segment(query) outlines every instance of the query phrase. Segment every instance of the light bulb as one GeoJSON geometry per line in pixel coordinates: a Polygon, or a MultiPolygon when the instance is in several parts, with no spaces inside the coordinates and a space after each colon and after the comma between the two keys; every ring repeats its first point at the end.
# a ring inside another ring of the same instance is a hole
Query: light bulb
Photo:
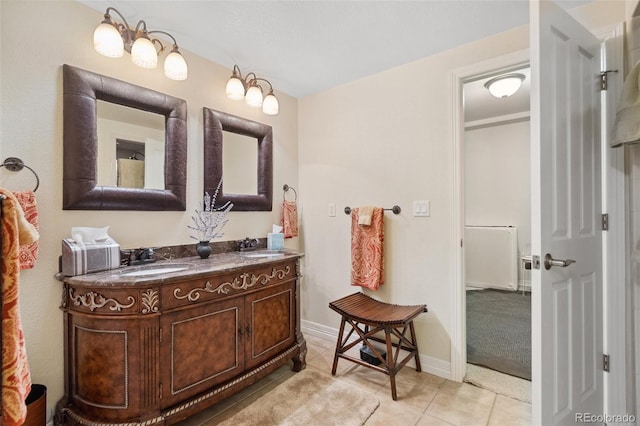
{"type": "Polygon", "coordinates": [[[157,63],[158,55],[152,42],[147,37],[141,36],[136,39],[131,49],[131,58],[133,63],[141,67],[151,69],[157,67],[157,63]]]}
{"type": "Polygon", "coordinates": [[[105,56],[115,58],[124,56],[124,43],[122,37],[115,26],[109,23],[103,22],[94,30],[94,49],[99,53],[105,56]]]}
{"type": "Polygon", "coordinates": [[[232,76],[228,81],[226,87],[226,93],[229,98],[235,100],[240,100],[244,98],[245,94],[245,90],[243,82],[239,78],[232,76]]]}
{"type": "Polygon", "coordinates": [[[279,103],[272,90],[264,99],[262,107],[265,114],[270,115],[277,115],[279,111],[279,103]]]}
{"type": "Polygon", "coordinates": [[[245,100],[248,105],[254,107],[258,107],[262,106],[263,98],[262,91],[258,85],[254,85],[249,88],[245,96],[245,100]]]}
{"type": "Polygon", "coordinates": [[[171,79],[176,80],[186,80],[188,75],[188,68],[186,62],[181,54],[178,51],[176,46],[167,56],[164,63],[164,68],[165,76],[171,79]]]}

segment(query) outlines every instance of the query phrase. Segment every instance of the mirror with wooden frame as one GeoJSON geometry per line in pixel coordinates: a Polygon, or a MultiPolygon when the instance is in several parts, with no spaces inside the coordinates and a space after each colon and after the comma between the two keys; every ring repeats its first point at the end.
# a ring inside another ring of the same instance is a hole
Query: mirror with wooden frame
{"type": "Polygon", "coordinates": [[[184,211],[186,204],[187,134],[186,119],[187,110],[186,101],[146,88],[64,64],[63,69],[64,120],[63,141],[63,210],[163,210],[184,211]],[[97,106],[99,100],[162,115],[165,119],[164,164],[164,189],[134,188],[98,185],[97,174],[98,165],[97,106]]]}
{"type": "Polygon", "coordinates": [[[273,163],[272,152],[273,136],[272,127],[264,124],[205,107],[204,112],[204,191],[213,196],[220,180],[224,177],[216,202],[221,205],[229,201],[234,204],[233,211],[272,211],[273,175],[273,163]],[[228,193],[225,189],[227,176],[238,176],[238,170],[244,179],[257,179],[256,185],[240,186],[234,184],[234,187],[257,188],[256,193],[249,194],[243,193],[228,193]],[[227,148],[227,144],[251,144],[255,141],[255,151],[246,158],[234,158],[232,163],[224,160],[223,150],[227,148]],[[234,167],[233,173],[225,168],[234,167]],[[230,138],[228,134],[233,134],[234,138],[230,138]],[[250,155],[256,156],[251,159],[250,155]]]}

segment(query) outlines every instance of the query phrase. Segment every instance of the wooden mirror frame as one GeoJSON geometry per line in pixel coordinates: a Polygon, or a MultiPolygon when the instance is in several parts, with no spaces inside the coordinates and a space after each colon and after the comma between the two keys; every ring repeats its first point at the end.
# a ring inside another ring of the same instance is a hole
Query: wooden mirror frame
{"type": "Polygon", "coordinates": [[[153,90],[70,66],[65,64],[63,68],[63,110],[64,119],[63,142],[63,210],[150,210],[185,211],[186,205],[187,133],[186,120],[187,110],[186,101],[153,90]],[[165,116],[165,190],[97,186],[97,154],[98,150],[97,129],[97,99],[163,115],[165,116]]]}
{"type": "Polygon", "coordinates": [[[258,159],[257,166],[257,194],[224,194],[224,181],[218,195],[216,203],[222,205],[228,201],[234,204],[233,211],[272,211],[273,181],[273,160],[272,156],[273,134],[271,126],[219,111],[204,107],[204,191],[211,195],[215,193],[218,184],[223,176],[223,130],[234,133],[256,138],[258,159]]]}

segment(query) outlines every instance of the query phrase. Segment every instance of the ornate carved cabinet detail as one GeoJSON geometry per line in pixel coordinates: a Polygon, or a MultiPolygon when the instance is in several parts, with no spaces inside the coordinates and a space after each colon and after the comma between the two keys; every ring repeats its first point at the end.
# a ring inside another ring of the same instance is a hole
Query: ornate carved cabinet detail
{"type": "Polygon", "coordinates": [[[64,424],[100,425],[115,424],[173,424],[229,396],[265,376],[280,366],[292,361],[296,372],[305,367],[306,344],[300,330],[299,299],[299,259],[297,255],[269,263],[263,262],[211,272],[142,280],[131,282],[120,278],[110,282],[102,272],[91,286],[88,278],[64,277],[63,309],[65,325],[65,397],[57,404],[57,421],[64,424]]]}

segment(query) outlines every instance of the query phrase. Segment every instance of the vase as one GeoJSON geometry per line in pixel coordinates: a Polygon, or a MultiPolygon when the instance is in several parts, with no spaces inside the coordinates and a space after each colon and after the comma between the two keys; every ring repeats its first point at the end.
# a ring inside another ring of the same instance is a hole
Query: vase
{"type": "Polygon", "coordinates": [[[196,244],[196,251],[199,256],[203,259],[207,259],[211,253],[212,249],[209,244],[209,241],[201,241],[196,244]]]}

